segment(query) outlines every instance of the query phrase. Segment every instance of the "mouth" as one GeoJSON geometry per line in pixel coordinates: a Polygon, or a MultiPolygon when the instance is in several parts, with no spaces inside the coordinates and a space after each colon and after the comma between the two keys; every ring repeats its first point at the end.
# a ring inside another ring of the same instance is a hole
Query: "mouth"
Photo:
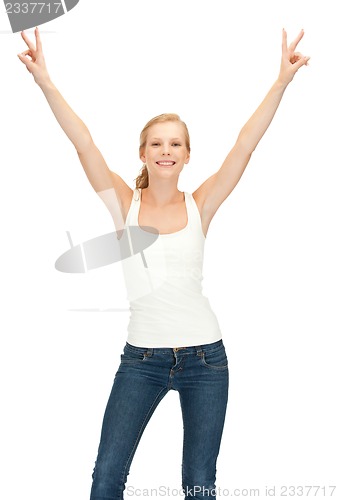
{"type": "Polygon", "coordinates": [[[156,162],[156,164],[162,167],[167,168],[171,167],[177,162],[171,161],[160,161],[156,162]]]}

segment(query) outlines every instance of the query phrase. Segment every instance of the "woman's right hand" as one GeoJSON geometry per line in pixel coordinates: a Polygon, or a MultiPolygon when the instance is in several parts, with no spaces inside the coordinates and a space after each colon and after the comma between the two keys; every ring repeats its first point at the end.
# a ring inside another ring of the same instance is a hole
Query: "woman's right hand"
{"type": "Polygon", "coordinates": [[[36,47],[22,30],[21,35],[29,49],[17,55],[21,61],[26,67],[29,72],[33,75],[35,81],[39,86],[45,82],[50,80],[50,78],[46,66],[42,49],[42,45],[38,28],[35,28],[36,47]]]}

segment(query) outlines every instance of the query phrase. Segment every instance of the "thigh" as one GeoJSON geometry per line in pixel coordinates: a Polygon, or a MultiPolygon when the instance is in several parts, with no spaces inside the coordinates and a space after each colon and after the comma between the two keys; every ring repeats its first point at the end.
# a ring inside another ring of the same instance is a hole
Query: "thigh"
{"type": "Polygon", "coordinates": [[[201,355],[194,357],[189,363],[190,369],[186,371],[186,379],[189,383],[181,384],[179,391],[184,427],[183,461],[185,473],[190,477],[190,471],[198,471],[199,475],[209,476],[213,467],[215,471],[215,464],[219,451],[224,425],[227,405],[229,377],[227,356],[223,343],[217,342],[215,347],[210,344],[207,349],[203,349],[201,355]]]}
{"type": "Polygon", "coordinates": [[[156,380],[155,374],[147,361],[146,352],[139,348],[125,346],[120,365],[116,373],[113,385],[106,408],[104,416],[96,466],[96,470],[103,467],[106,473],[127,471],[141,436],[150,418],[158,404],[167,392],[167,388],[156,380]],[[152,377],[149,377],[149,370],[152,370],[152,377]]]}

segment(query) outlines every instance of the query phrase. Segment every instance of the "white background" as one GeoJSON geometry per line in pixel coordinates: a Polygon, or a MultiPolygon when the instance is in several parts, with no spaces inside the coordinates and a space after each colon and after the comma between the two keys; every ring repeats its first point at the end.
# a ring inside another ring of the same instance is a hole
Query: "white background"
{"type": "MultiPolygon", "coordinates": [[[[217,486],[222,489],[258,488],[263,498],[267,487],[318,485],[323,499],[323,488],[336,483],[336,269],[336,45],[334,1],[197,0],[128,0],[121,2],[83,0],[66,15],[40,27],[45,57],[53,81],[90,130],[111,169],[116,171],[132,187],[142,165],[138,157],[139,132],[150,118],[164,112],[177,112],[188,125],[191,137],[192,157],[180,179],[179,189],[191,192],[218,169],[240,130],[276,79],[280,63],[282,26],[286,28],[291,41],[303,27],[306,33],[298,49],[311,57],[310,66],[302,68],[288,88],[273,123],[258,146],[240,182],[213,219],[207,236],[203,286],[221,326],[230,366],[230,391],[225,428],[218,463],[217,486]]],[[[121,265],[116,264],[81,275],[58,273],[53,262],[69,247],[66,231],[70,231],[75,244],[113,230],[111,216],[86,180],[74,149],[55,120],[41,91],[15,54],[26,48],[19,34],[0,33],[1,52],[1,338],[1,472],[0,495],[4,500],[79,500],[88,499],[104,409],[126,337],[128,314],[121,265]],[[89,308],[117,309],[109,312],[87,312],[89,308]]],[[[171,391],[159,406],[146,429],[131,466],[126,497],[133,497],[131,488],[180,488],[182,424],[178,393],[171,391]]],[[[3,8],[0,19],[2,31],[11,29],[3,8]]]]}

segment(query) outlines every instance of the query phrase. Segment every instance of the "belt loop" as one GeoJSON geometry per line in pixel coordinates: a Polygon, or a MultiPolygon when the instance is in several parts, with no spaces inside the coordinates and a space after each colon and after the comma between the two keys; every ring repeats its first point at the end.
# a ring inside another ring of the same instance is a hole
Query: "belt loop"
{"type": "Polygon", "coordinates": [[[200,346],[196,346],[197,354],[197,356],[202,356],[203,352],[202,347],[200,346]]]}
{"type": "Polygon", "coordinates": [[[149,357],[153,355],[153,348],[148,348],[145,354],[146,357],[149,357]]]}

